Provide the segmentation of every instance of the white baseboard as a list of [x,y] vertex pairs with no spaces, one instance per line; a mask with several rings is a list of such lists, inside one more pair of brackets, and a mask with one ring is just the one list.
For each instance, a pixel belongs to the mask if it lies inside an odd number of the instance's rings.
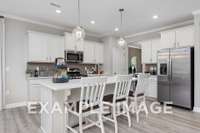
[[200,107],[195,107],[194,106],[193,111],[196,112],[200,113]]
[[25,102],[21,102],[17,103],[14,103],[5,105],[4,109],[9,109],[13,108],[22,107],[26,106],[28,104]]

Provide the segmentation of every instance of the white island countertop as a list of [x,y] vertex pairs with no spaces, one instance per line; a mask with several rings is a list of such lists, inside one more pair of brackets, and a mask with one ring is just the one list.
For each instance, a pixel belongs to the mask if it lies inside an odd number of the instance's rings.
[[[76,88],[80,88],[81,86],[81,79],[77,79],[69,80],[69,82],[63,83],[54,83],[53,84],[52,79],[50,80],[40,81],[40,85],[44,86],[54,91],[70,90]],[[115,83],[115,76],[107,76],[108,80],[107,78],[107,84],[110,84]],[[131,80],[135,81],[138,79],[134,78]]]

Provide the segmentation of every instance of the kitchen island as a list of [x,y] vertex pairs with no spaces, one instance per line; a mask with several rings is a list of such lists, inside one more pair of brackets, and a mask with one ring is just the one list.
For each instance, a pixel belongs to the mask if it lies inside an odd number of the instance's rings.
[[[67,133],[67,131],[65,129],[65,123],[68,122],[67,119],[67,113],[65,113],[65,108],[64,103],[68,101],[70,96],[72,95],[72,91],[75,90],[80,90],[81,86],[81,80],[79,79],[73,79],[75,80],[71,80],[67,83],[53,83],[52,80],[48,80],[42,81],[40,82],[41,96],[41,100],[42,106],[41,110],[43,110],[41,114],[41,128],[43,132],[44,133]],[[115,76],[107,76],[107,84],[111,84],[115,83]],[[60,108],[62,110],[54,110],[55,108],[55,106]],[[133,81],[135,81],[138,79],[134,78],[133,77]],[[44,111],[48,111],[48,113],[46,112]]]

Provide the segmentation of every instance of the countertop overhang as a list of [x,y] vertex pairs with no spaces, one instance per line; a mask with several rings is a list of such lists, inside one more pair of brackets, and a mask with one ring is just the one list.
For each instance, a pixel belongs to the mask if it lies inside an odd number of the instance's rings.
[[[69,90],[77,88],[81,88],[81,79],[73,79],[66,83],[53,83],[52,80],[50,80],[40,81],[40,85],[50,89],[53,91],[58,91]],[[107,79],[107,84],[111,84],[116,82],[115,81],[116,76],[108,76]],[[132,78],[133,81],[135,81],[138,79],[136,78]]]

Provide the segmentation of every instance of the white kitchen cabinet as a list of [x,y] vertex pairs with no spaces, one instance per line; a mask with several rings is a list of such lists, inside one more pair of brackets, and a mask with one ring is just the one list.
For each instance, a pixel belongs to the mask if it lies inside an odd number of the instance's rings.
[[54,62],[56,57],[63,57],[64,59],[64,37],[62,36],[49,34],[36,32],[29,32],[29,46],[28,57],[29,61],[34,62]]
[[157,63],[157,52],[161,49],[162,49],[161,45],[160,38],[158,39],[152,39],[151,46],[151,54],[152,52],[151,57],[151,62],[153,63]]
[[142,50],[142,63],[145,64],[157,63],[157,51],[161,49],[161,47],[160,38],[155,38],[157,39],[153,39],[139,42],[141,44]]
[[40,100],[40,85],[31,85],[29,86],[30,94],[29,92],[30,96],[29,98],[31,98],[28,100],[35,102],[39,102]]
[[29,78],[27,79],[28,85],[27,83],[28,87],[27,93],[28,99],[28,101],[31,102],[35,102],[35,104],[38,104],[41,100],[41,89],[40,91],[41,87],[40,82],[43,81],[48,81],[53,79],[50,77],[42,77],[44,78],[38,77],[32,77],[34,78]]
[[96,57],[95,62],[98,64],[103,64],[104,60],[104,53],[103,55],[104,49],[104,45],[100,43],[95,43],[95,54],[94,52],[95,56],[95,59]]
[[28,52],[29,56],[28,57],[29,61],[40,61],[38,62],[42,61],[41,62],[49,60],[47,58],[47,48],[46,50],[47,44],[47,37],[42,34],[38,33],[29,32],[29,45],[28,49],[29,48]]
[[95,47],[94,43],[87,41],[85,41],[84,44],[84,63],[91,63],[91,64],[95,63]]
[[142,49],[142,63],[151,63],[152,59],[151,55],[152,57],[151,44],[151,40],[146,40],[148,41],[144,41],[140,42]]
[[176,35],[174,31],[170,30],[171,31],[167,31],[161,32],[161,44],[163,49],[166,48],[171,48],[175,47],[176,43],[175,38],[176,40]]
[[148,97],[157,98],[157,76],[151,75],[149,78],[149,86],[147,92],[147,94],[146,94]]
[[39,80],[28,80],[28,101],[31,102],[40,102],[41,97],[40,99],[41,96],[40,95],[40,87]]
[[179,47],[192,46],[194,45],[194,30],[193,25],[189,25],[191,26],[187,26],[183,27],[170,30],[161,32],[161,40],[162,48],[172,48],[176,47],[175,48]]
[[59,57],[64,58],[64,37],[60,36],[49,36],[47,42],[47,53],[48,61],[52,62],[56,61],[54,60]]
[[104,50],[104,45],[100,43],[89,41],[85,41],[84,44],[84,63],[99,64],[103,64],[104,58],[103,52]]
[[65,36],[65,50],[68,51],[75,51],[75,50],[79,51],[83,51],[84,49],[84,45],[85,41],[80,42],[76,42],[73,37],[71,33],[67,33],[66,31]]
[[194,45],[194,27],[192,26],[186,26],[188,27],[184,27],[176,29],[176,45],[177,47],[192,46]]

